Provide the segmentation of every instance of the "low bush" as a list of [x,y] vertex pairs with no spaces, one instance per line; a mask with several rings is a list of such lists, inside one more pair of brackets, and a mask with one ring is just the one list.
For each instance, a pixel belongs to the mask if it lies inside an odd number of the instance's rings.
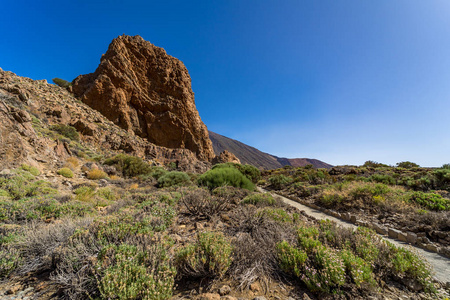
[[74,190],[75,195],[77,200],[85,202],[89,202],[94,196],[94,190],[92,187],[88,186],[82,186]]
[[184,185],[190,183],[190,177],[186,173],[177,171],[171,171],[159,177],[158,182],[158,186],[161,187],[168,187],[178,185]]
[[198,278],[203,277],[211,278],[216,277],[222,277],[227,271],[231,264],[232,260],[231,254],[232,252],[232,247],[229,241],[220,233],[208,232],[198,234],[196,242],[188,245],[178,251],[176,255],[176,263],[178,271],[182,276]]
[[127,177],[133,177],[141,175],[146,175],[150,174],[152,170],[151,166],[140,158],[139,157],[131,156],[123,154],[120,154],[107,159],[103,162],[107,165],[111,165],[115,166],[117,170]]
[[275,205],[276,201],[270,193],[254,193],[244,198],[241,202],[243,204],[251,204],[259,206],[271,206]]
[[181,197],[180,202],[183,206],[185,210],[185,214],[201,218],[209,219],[218,214],[227,211],[231,208],[233,202],[232,198],[227,197],[223,197],[213,196],[207,190],[200,188],[193,189],[189,189],[183,192]]
[[51,188],[49,183],[43,180],[35,180],[34,176],[27,172],[22,171],[10,177],[0,177],[0,188],[4,197],[9,197],[14,200],[18,200],[27,197],[31,197],[39,195],[50,195],[58,193],[55,189]]
[[172,293],[176,272],[175,268],[171,266],[167,252],[162,246],[155,246],[149,252],[146,248],[144,252],[134,245],[122,244],[118,246],[111,244],[104,247],[98,255],[98,261],[95,269],[98,288],[103,299],[109,299],[115,298],[124,299],[169,299],[172,295]]
[[104,179],[108,177],[108,176],[104,171],[97,169],[93,169],[87,172],[87,178],[91,180],[95,180]]
[[284,272],[295,275],[300,278],[303,273],[305,263],[308,257],[307,253],[297,248],[290,245],[287,241],[283,241],[277,245],[277,253],[279,261],[280,267]]
[[293,223],[296,218],[298,218],[298,214],[295,214],[292,216],[283,209],[277,208],[279,209],[273,208],[266,208],[258,212],[258,215],[267,217],[277,222],[284,223]]
[[35,167],[30,166],[26,164],[22,164],[21,169],[29,172],[30,173],[34,176],[38,176],[40,173],[40,171]]
[[418,204],[423,207],[431,210],[442,211],[446,211],[450,210],[450,199],[444,198],[440,195],[435,193],[426,193],[418,191],[419,192],[412,192],[407,196],[407,200]]
[[362,283],[367,283],[371,285],[376,285],[376,282],[374,280],[374,276],[371,265],[367,262],[361,258],[355,255],[349,250],[343,250],[338,254],[343,261],[347,272],[357,287],[360,287]]
[[63,79],[57,78],[53,78],[52,81],[57,85],[60,87],[65,88],[67,88],[71,86],[71,83]]
[[269,178],[270,185],[275,189],[281,189],[283,186],[292,182],[292,178],[280,174],[278,175],[274,175],[270,177]]
[[67,125],[60,124],[57,124],[50,126],[50,129],[60,134],[65,137],[75,141],[79,141],[79,134],[75,128],[71,126]]
[[198,182],[200,185],[208,187],[211,190],[218,187],[227,185],[246,189],[252,191],[255,187],[253,183],[244,175],[237,169],[233,167],[224,167],[222,168],[216,168],[208,171],[199,177]]
[[418,168],[421,167],[417,164],[409,161],[403,161],[405,162],[400,162],[395,165],[400,168],[410,169],[414,168]]
[[73,178],[74,175],[71,169],[65,167],[60,169],[57,171],[57,175],[58,174],[62,176],[68,178]]

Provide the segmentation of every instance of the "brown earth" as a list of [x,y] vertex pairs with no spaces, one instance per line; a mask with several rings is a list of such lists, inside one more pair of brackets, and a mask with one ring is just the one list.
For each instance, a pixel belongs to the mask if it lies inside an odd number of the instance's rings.
[[101,113],[114,123],[130,133],[132,132],[154,144],[170,148],[188,149],[194,152],[200,160],[209,161],[214,157],[214,153],[207,129],[200,117],[195,105],[194,94],[191,87],[191,79],[185,66],[181,61],[167,54],[163,48],[156,47],[139,36],[130,36],[122,35],[112,41],[107,51],[101,58],[100,64],[94,73],[78,76],[73,82],[73,93],[85,103]]

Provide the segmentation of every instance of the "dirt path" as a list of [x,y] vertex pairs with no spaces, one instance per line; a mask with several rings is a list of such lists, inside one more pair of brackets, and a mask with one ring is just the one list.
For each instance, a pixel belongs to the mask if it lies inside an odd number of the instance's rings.
[[[426,251],[420,248],[415,247],[403,242],[385,236],[381,236],[386,240],[398,246],[405,247],[409,247],[413,248],[416,252],[423,256],[431,265],[434,269],[435,273],[435,278],[441,282],[446,283],[450,282],[450,259],[444,257],[436,253]],[[263,189],[258,187],[259,192],[269,192],[276,196],[281,198],[284,202],[303,211],[308,215],[320,220],[324,219],[328,219],[335,222],[340,225],[346,227],[355,229],[357,226],[334,217],[326,214],[320,211],[309,207],[304,205],[272,192]]]

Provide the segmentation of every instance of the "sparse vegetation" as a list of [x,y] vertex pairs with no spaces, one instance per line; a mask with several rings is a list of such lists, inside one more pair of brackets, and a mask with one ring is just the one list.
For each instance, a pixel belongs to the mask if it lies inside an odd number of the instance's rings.
[[57,78],[53,78],[52,81],[57,85],[64,88],[67,88],[71,86],[71,83],[63,79]]
[[67,125],[60,124],[56,124],[51,126],[50,125],[50,129],[58,133],[64,137],[68,138],[74,141],[79,141],[79,134],[75,128],[71,126]]

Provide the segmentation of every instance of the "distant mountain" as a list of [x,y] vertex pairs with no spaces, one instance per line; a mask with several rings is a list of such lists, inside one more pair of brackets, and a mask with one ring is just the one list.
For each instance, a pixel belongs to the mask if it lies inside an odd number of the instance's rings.
[[212,142],[214,151],[216,155],[219,155],[222,151],[227,150],[231,152],[244,164],[249,164],[266,169],[276,169],[288,165],[296,167],[305,166],[310,164],[317,168],[330,168],[333,166],[331,165],[316,159],[302,158],[296,158],[292,159],[288,158],[281,158],[261,151],[255,148],[238,141],[213,132],[209,130],[209,136]]

